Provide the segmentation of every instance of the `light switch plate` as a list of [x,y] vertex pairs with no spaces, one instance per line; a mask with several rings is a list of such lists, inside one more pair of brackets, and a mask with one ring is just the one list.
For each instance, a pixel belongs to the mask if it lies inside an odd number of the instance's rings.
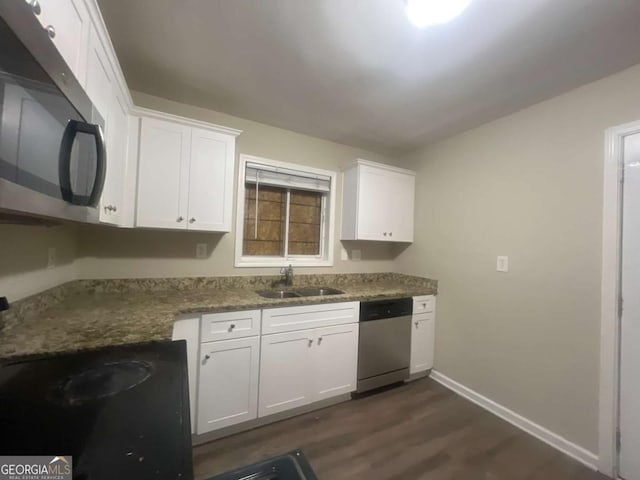
[[196,258],[199,259],[205,259],[207,256],[207,244],[205,243],[200,243],[196,244]]
[[497,259],[497,266],[496,268],[498,272],[502,272],[505,273],[509,271],[509,261],[508,256],[498,256]]
[[360,261],[362,257],[361,256],[361,250],[359,249],[352,249],[351,252],[351,260],[356,261]]

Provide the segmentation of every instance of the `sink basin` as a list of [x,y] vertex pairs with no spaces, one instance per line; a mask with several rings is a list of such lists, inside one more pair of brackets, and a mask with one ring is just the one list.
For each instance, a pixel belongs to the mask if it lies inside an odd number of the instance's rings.
[[256,293],[261,296],[265,298],[281,299],[290,298],[301,297],[298,293],[291,290],[265,290],[261,291],[257,291]]
[[277,290],[267,290],[257,291],[256,293],[265,298],[279,299],[303,297],[335,295],[345,293],[342,291],[334,288],[326,287],[311,287],[307,288],[300,288],[288,290],[283,289]]
[[304,297],[311,296],[322,296],[342,294],[345,292],[334,288],[326,287],[311,287],[309,288],[301,288],[295,289],[295,292]]

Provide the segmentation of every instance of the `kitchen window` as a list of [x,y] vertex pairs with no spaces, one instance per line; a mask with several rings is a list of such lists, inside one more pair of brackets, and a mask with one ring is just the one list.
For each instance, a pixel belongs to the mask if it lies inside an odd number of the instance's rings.
[[333,220],[335,208],[335,191],[336,173],[304,166],[284,163],[241,154],[239,172],[236,247],[236,267],[299,266],[329,266],[333,264]]

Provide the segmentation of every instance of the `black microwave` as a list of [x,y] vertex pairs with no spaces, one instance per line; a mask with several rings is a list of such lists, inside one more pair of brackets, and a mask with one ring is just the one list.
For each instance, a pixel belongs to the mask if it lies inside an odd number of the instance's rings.
[[97,222],[99,218],[98,206],[104,183],[107,159],[103,133],[104,121],[33,13],[31,6],[25,1],[0,1],[0,214],[41,217],[72,220],[84,222]]

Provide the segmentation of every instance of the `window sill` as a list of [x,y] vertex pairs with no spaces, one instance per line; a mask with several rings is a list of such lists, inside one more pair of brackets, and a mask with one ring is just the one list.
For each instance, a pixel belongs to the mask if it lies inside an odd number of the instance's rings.
[[294,267],[331,267],[334,265],[333,260],[326,259],[322,259],[278,258],[273,259],[242,257],[235,260],[235,267],[240,268],[273,267],[285,267],[291,265]]

